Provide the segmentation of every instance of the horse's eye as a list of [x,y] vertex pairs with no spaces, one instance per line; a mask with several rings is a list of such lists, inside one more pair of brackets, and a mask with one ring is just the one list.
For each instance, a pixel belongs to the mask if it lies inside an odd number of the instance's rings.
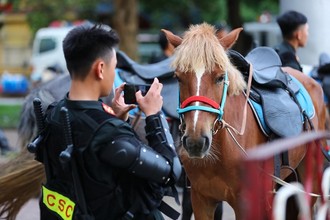
[[217,77],[216,82],[217,84],[221,84],[219,83],[223,82],[224,78],[224,75],[220,75],[222,76]]

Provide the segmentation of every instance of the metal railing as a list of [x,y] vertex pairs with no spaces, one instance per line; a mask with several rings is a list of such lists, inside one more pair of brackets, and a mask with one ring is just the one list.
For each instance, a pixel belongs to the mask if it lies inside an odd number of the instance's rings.
[[[300,211],[300,219],[311,219],[310,208],[310,204],[313,196],[317,198],[317,208],[316,213],[313,217],[316,219],[327,219],[329,205],[328,198],[330,183],[330,170],[326,169],[324,172],[324,159],[321,149],[325,147],[321,142],[326,139],[330,139],[330,133],[325,131],[314,131],[310,132],[305,132],[295,137],[279,139],[268,143],[262,144],[253,149],[247,151],[248,155],[246,160],[242,164],[242,185],[241,183],[242,195],[241,206],[243,213],[243,219],[247,220],[264,219],[270,219],[281,220],[285,218],[287,199],[293,196],[296,198],[297,204]],[[295,182],[287,183],[274,176],[274,156],[286,151],[296,148],[303,145],[307,146],[305,158],[305,181],[302,183]],[[313,178],[317,178],[317,183],[320,190],[317,194],[313,194]],[[275,183],[282,185],[279,190],[275,193]],[[313,165],[316,165],[317,169],[312,171]],[[328,153],[324,148],[323,153]],[[314,163],[312,159],[315,159]]]

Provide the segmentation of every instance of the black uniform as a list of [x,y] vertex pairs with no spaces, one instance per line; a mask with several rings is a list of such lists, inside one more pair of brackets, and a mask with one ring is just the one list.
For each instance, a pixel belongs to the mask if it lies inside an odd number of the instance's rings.
[[287,67],[285,66],[291,67],[300,71],[302,71],[303,70],[298,60],[297,61],[296,53],[295,49],[288,42],[284,41],[282,43],[278,45],[274,48],[275,50],[278,54],[282,62],[282,66]]
[[[43,145],[37,152],[37,159],[45,164],[47,179],[46,188],[43,189],[43,196],[40,202],[41,219],[63,219],[82,219],[83,209],[80,198],[77,194],[83,194],[89,215],[101,220],[121,219],[125,216],[134,219],[147,219],[157,213],[157,208],[166,192],[170,192],[181,173],[181,166],[167,129],[163,119],[163,115],[159,113],[146,118],[146,133],[150,147],[140,141],[132,128],[128,123],[117,118],[108,112],[108,107],[98,101],[71,101],[66,98],[46,112],[46,126]],[[72,155],[73,159],[69,165],[60,162],[59,155],[66,147],[63,130],[63,126],[59,111],[64,105],[68,110],[73,138],[74,150]],[[76,165],[78,176],[71,172],[73,161]],[[73,186],[78,177],[81,189]]]

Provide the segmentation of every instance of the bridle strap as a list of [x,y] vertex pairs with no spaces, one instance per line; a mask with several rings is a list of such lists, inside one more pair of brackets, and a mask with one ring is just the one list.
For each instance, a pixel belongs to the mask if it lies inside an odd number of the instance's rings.
[[[223,90],[222,98],[220,106],[217,102],[216,102],[204,96],[192,96],[183,101],[179,108],[178,107],[177,111],[181,118],[181,114],[189,111],[193,111],[197,110],[209,112],[214,113],[218,115],[218,121],[221,121],[224,113],[224,108],[226,100],[228,87],[229,85],[228,77],[228,73],[226,70],[225,74]],[[193,103],[191,102],[202,102],[208,105],[212,107],[204,106],[190,106],[189,104]],[[180,97],[179,99],[179,104],[180,102]]]
[[[253,69],[252,64],[250,64],[249,75],[248,80],[247,89],[245,94],[246,98],[243,110],[243,117],[242,121],[241,130],[238,132],[235,128],[234,131],[235,133],[241,135],[243,135],[245,131],[247,118],[247,109],[248,101],[250,93],[252,81],[253,72],[252,69]],[[233,128],[232,126],[231,128]]]
[[240,149],[244,154],[246,156],[247,154],[244,147],[240,145],[240,144],[236,139],[232,132],[233,130],[236,135],[243,135],[245,131],[246,126],[247,114],[247,108],[248,100],[251,88],[252,80],[252,76],[253,74],[252,69],[252,64],[250,64],[250,68],[248,81],[246,93],[244,93],[246,97],[245,106],[244,104],[243,112],[243,116],[241,130],[239,131],[223,120],[221,122],[223,123],[223,127],[227,130],[233,140]]
[[224,113],[224,109],[227,97],[227,93],[229,85],[228,75],[227,70],[225,76],[224,81],[223,94],[220,106],[220,111],[221,115],[218,116],[218,121],[222,120],[223,115]]
[[180,114],[190,111],[198,110],[205,111],[213,113],[220,115],[221,113],[219,109],[215,109],[210,107],[204,106],[188,106],[184,108],[181,108],[177,109],[177,112]]
[[[178,113],[181,114],[189,111],[198,110],[205,111],[217,114],[220,114],[219,108],[220,108],[219,104],[212,100],[204,96],[192,96],[188,98],[181,104],[181,108],[178,109]],[[202,106],[188,106],[193,102],[198,102],[196,101],[202,102],[211,106],[212,107]]]
[[186,100],[182,102],[181,107],[182,108],[184,108],[190,104],[190,103],[200,101],[198,102],[202,102],[209,105],[215,109],[219,109],[219,107],[220,107],[218,103],[213,100],[210,99],[204,96],[192,96],[186,99]]

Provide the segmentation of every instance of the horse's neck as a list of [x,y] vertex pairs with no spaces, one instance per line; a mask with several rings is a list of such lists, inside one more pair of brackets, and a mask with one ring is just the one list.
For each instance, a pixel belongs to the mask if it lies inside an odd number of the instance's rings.
[[[241,94],[227,97],[227,101],[224,110],[224,120],[232,126],[236,127],[234,128],[238,128],[242,125],[242,121],[244,118],[248,118],[250,117],[249,112],[248,110],[245,117],[244,111],[245,112],[244,108],[245,108],[246,97],[242,92]],[[248,106],[247,104],[246,108],[250,108],[249,104]]]
[[[236,141],[240,144],[242,148],[246,149],[261,143],[267,141],[267,137],[263,134],[255,117],[250,105],[247,103],[246,105],[246,96],[243,92],[240,95],[228,97],[224,112],[224,120],[229,126],[231,131],[235,138],[235,141],[228,133],[228,131],[225,131],[226,139],[230,138],[232,142]],[[235,134],[235,130],[240,133],[242,134]]]

